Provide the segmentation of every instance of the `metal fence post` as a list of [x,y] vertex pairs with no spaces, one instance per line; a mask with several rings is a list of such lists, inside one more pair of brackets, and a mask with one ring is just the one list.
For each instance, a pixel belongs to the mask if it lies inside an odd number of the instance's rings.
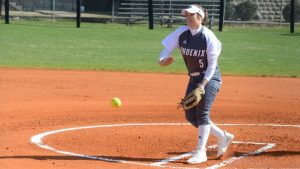
[[294,15],[295,11],[294,9],[295,3],[295,1],[293,0],[291,0],[291,5],[290,10],[291,8],[290,15],[290,32],[293,33],[294,33],[294,32],[295,24],[294,26],[295,20],[294,19],[295,13]]
[[220,0],[220,8],[219,23],[219,31],[222,31],[223,27],[224,19],[224,14],[225,8],[226,0]]
[[81,17],[80,4],[81,6],[80,0],[77,0],[76,3],[77,3],[76,10],[77,8],[76,13],[77,13],[76,18],[77,28],[80,28],[80,21]]
[[111,22],[114,22],[114,17],[115,13],[114,15],[115,9],[115,0],[112,0],[112,15]]
[[5,24],[9,24],[9,0],[5,0]]
[[55,0],[53,0],[52,5],[52,19],[54,22],[55,18]]
[[148,10],[149,24],[149,29],[153,29],[153,24],[154,26],[153,19],[153,4],[152,0],[148,0]]

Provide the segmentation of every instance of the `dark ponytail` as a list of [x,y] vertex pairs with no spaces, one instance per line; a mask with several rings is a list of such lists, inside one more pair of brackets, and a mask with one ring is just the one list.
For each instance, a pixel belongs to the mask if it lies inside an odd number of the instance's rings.
[[208,17],[209,19],[208,15],[208,11],[200,5],[198,5],[194,4],[194,5],[203,10],[203,11],[205,15],[205,16],[202,21],[202,25],[203,24],[208,22]]
[[202,24],[203,23],[207,23],[208,21],[208,17],[209,19],[208,15],[208,11],[204,8],[202,8],[205,14],[205,18],[204,16]]

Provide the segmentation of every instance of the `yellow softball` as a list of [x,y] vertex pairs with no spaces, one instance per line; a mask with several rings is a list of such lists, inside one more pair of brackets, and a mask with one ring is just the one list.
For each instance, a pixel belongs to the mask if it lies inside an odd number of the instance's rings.
[[118,98],[116,97],[112,99],[111,102],[111,106],[115,108],[120,107],[122,104],[121,100]]

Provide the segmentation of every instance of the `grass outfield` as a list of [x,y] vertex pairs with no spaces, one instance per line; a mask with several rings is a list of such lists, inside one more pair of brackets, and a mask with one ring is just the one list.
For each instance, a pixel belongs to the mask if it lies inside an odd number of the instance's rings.
[[[178,50],[174,54],[176,60],[174,64],[168,67],[164,68],[159,67],[157,63],[159,53],[162,48],[161,41],[164,37],[176,28],[165,28],[157,27],[153,30],[148,30],[147,25],[139,25],[129,26],[117,24],[110,24],[82,23],[80,30],[75,27],[75,23],[47,22],[11,21],[11,24],[0,24],[0,67],[35,68],[72,69],[97,70],[130,71],[143,72],[162,72],[183,73],[187,72]],[[232,75],[273,76],[281,76],[300,77],[300,34],[298,33],[291,35],[288,27],[272,28],[243,28],[225,27],[222,33],[214,31],[222,43],[223,47],[222,53],[219,59],[220,67],[223,74]]]

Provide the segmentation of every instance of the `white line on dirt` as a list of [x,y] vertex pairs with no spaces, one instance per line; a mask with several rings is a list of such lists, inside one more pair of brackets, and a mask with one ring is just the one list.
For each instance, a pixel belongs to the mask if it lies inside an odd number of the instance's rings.
[[[168,166],[164,166],[161,164],[167,164],[162,161],[156,163],[142,163],[130,161],[113,159],[93,156],[75,153],[59,150],[56,149],[43,143],[42,139],[47,136],[54,134],[70,131],[85,129],[100,128],[116,127],[133,126],[174,126],[191,125],[187,123],[131,123],[129,124],[118,124],[106,125],[86,126],[80,127],[68,128],[41,133],[32,137],[31,138],[31,142],[44,149],[45,149],[62,154],[79,157],[91,159],[104,161],[111,162],[116,162],[130,164],[146,166],[154,166],[163,168],[186,169],[197,169],[193,167],[184,167]],[[274,147],[276,145],[273,143],[267,143],[245,142],[247,143],[241,142],[232,142],[238,144],[264,144],[267,145],[255,151],[244,154],[238,157],[233,157],[218,164],[208,167],[209,168],[216,168],[223,167],[227,165],[232,163],[237,160],[242,159],[248,156],[262,153],[262,152]],[[261,126],[284,127],[293,127],[300,128],[300,125],[295,125],[273,124],[219,124],[217,125],[232,126]],[[169,158],[170,162],[175,161],[190,155],[189,153],[185,153],[179,157]]]
[[[227,160],[222,161],[222,162],[206,168],[207,169],[214,169],[226,166],[227,165],[232,163],[237,160],[240,160],[247,157],[251,155],[256,155],[268,150],[274,147],[275,147],[276,144],[272,143],[267,143],[266,146],[263,147],[255,151],[243,154],[238,157],[232,157]],[[264,143],[259,143],[262,144]]]
[[[189,157],[193,155],[193,152],[190,152],[177,156],[161,160],[158,162],[152,163],[149,165],[154,166],[160,166],[168,163],[171,162],[177,161],[184,158]],[[218,146],[216,145],[211,145],[213,146],[209,146],[206,148],[210,149],[214,149]]]
[[153,166],[158,166],[156,167],[161,166],[164,164],[168,164],[166,163],[177,161],[184,158],[189,157],[193,155],[193,152],[190,152],[177,156],[166,159],[164,159],[158,162],[152,163],[149,165]]

